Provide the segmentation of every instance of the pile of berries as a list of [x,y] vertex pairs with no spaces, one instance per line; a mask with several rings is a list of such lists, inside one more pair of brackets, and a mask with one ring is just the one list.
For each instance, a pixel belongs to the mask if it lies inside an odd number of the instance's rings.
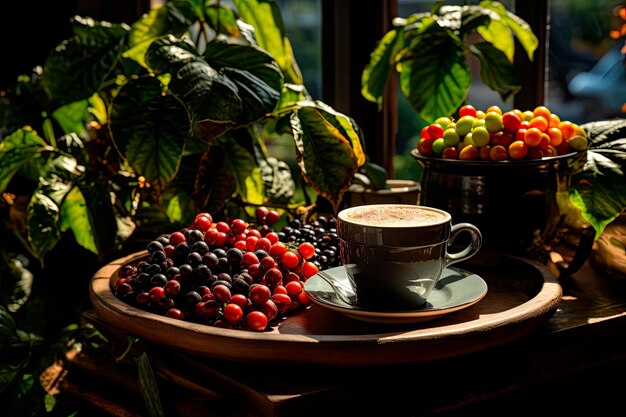
[[433,123],[422,129],[416,150],[423,156],[465,160],[488,160],[492,161],[509,160],[536,159],[556,156],[587,149],[588,143],[586,132],[578,125],[569,121],[561,121],[558,115],[551,112],[546,106],[539,106],[532,110],[522,111],[517,108],[503,113],[499,106],[490,106],[485,113],[468,104],[460,108],[458,121],[448,117],[440,117]]
[[133,264],[128,264],[120,269],[113,291],[118,298],[136,307],[173,318],[220,327],[262,331],[280,314],[309,304],[310,300],[303,290],[304,282],[322,269],[338,265],[338,241],[334,218],[328,219],[322,216],[310,224],[303,225],[296,219],[277,233],[272,227],[279,219],[278,213],[259,206],[255,213],[258,224],[251,224],[240,218],[214,222],[210,213],[199,213],[188,228],[158,237],[147,245],[148,258]]

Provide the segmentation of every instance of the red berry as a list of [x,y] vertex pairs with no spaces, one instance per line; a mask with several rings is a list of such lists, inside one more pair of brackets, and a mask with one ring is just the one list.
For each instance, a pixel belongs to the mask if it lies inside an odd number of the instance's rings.
[[247,252],[247,249],[245,241],[241,240],[237,241],[233,244],[234,249],[235,248],[238,249],[242,252]]
[[271,210],[273,211],[269,211],[265,217],[265,223],[270,226],[271,226],[277,222],[279,220],[280,216],[277,211]]
[[271,290],[265,285],[260,284],[256,284],[251,286],[250,288],[248,297],[254,305],[261,306],[265,304],[271,297]]
[[306,292],[302,291],[297,297],[297,302],[301,304],[302,305],[306,305],[310,304],[311,301]]
[[224,306],[223,313],[223,318],[227,321],[232,324],[237,324],[243,317],[243,311],[241,307],[237,304],[233,303],[230,303]]
[[219,247],[223,247],[226,243],[228,241],[228,237],[227,233],[222,232],[218,232],[217,234],[217,238],[214,243],[215,245]]
[[273,244],[279,242],[279,237],[277,233],[275,232],[271,231],[265,234],[267,235],[263,236],[268,239]]
[[198,215],[195,219],[192,225],[192,228],[197,229],[203,232],[205,232],[210,228],[212,224],[212,220],[209,214],[209,216]]
[[268,285],[275,285],[279,283],[282,279],[282,275],[281,271],[277,268],[274,267],[267,270],[263,277],[263,278]]
[[277,242],[273,244],[272,245],[269,250],[269,255],[273,257],[276,260],[280,259],[287,251],[287,249],[286,245],[282,242]]
[[182,320],[183,318],[184,320],[184,315],[179,309],[175,308],[172,308],[168,309],[165,315],[168,317]]
[[252,311],[246,315],[245,319],[246,325],[250,330],[257,331],[264,331],[268,324],[268,317],[261,311]]
[[272,321],[278,314],[278,308],[274,301],[272,299],[268,299],[264,304],[260,305],[260,306],[259,310],[265,314],[269,321]]
[[145,306],[146,305],[150,302],[149,293],[147,292],[142,292],[138,294],[137,293],[136,300],[137,304],[141,306]]
[[260,260],[260,262],[261,268],[265,271],[266,271],[272,268],[275,268],[277,264],[273,257],[269,256],[267,256]]
[[258,282],[261,278],[264,272],[264,270],[259,263],[256,264],[253,264],[248,267],[248,273],[254,280]]
[[301,273],[305,280],[315,275],[319,272],[319,268],[313,263],[308,261],[303,264]]
[[273,289],[272,293],[273,295],[276,294],[283,294],[288,295],[288,293],[286,287],[282,285],[278,285]]
[[280,263],[284,266],[289,269],[292,269],[297,266],[300,261],[300,256],[296,253],[292,251],[289,251],[282,255],[280,259]]
[[459,117],[461,117],[469,115],[469,116],[476,117],[477,113],[477,112],[474,106],[468,104],[463,106],[459,109]]
[[255,264],[259,264],[259,260],[257,256],[254,252],[245,252],[242,257],[242,264],[243,264],[245,268],[249,268],[251,265]]
[[283,281],[286,283],[288,283],[294,281],[300,281],[300,276],[296,273],[292,271],[289,271],[287,275],[283,277]]
[[212,293],[217,301],[224,303],[228,302],[231,299],[232,295],[230,290],[226,285],[222,284],[218,284],[212,289]]
[[270,240],[264,237],[262,238],[260,238],[257,242],[255,250],[262,250],[268,252],[271,246],[272,245]]
[[164,294],[168,297],[173,298],[180,293],[181,287],[181,285],[179,281],[175,280],[172,279],[165,284],[164,289]]
[[279,311],[284,311],[291,305],[292,301],[288,294],[275,294],[273,295],[272,296],[272,300],[276,305]]
[[299,252],[305,260],[307,260],[311,258],[315,255],[315,247],[309,242],[303,242],[305,243],[301,243],[298,247]]
[[297,297],[303,289],[301,282],[297,281],[292,281],[285,284],[285,288],[287,292],[288,295],[293,299],[297,298]]
[[204,241],[208,244],[214,244],[218,238],[218,234],[219,234],[218,230],[215,228],[210,228],[210,229],[206,231],[204,237]]
[[442,126],[437,123],[436,123],[429,125],[427,129],[429,136],[433,139],[442,138],[443,136],[444,130]]
[[260,223],[264,223],[266,215],[269,213],[269,209],[265,207],[261,206],[262,207],[257,207],[255,211],[255,216],[258,222]]
[[248,309],[248,299],[245,295],[241,294],[234,294],[231,298],[229,302],[229,303],[233,303],[239,305],[244,312]]
[[227,222],[221,221],[217,223],[216,224],[216,228],[218,232],[222,232],[228,234],[230,231],[230,227]]
[[217,300],[213,299],[214,300],[208,300],[205,302],[198,303],[197,308],[198,310],[198,305],[200,305],[199,311],[199,315],[208,319],[213,319],[219,316],[221,305]]
[[243,233],[247,229],[248,225],[244,220],[238,218],[233,220],[230,226],[232,233],[236,234],[240,234]]
[[252,236],[248,236],[246,239],[246,250],[250,252],[254,252],[256,249],[256,245],[259,238],[260,237]]
[[164,297],[165,295],[164,289],[161,287],[153,287],[148,291],[150,301],[155,302]]
[[175,247],[180,243],[187,241],[183,233],[178,231],[171,234],[169,240],[170,244]]

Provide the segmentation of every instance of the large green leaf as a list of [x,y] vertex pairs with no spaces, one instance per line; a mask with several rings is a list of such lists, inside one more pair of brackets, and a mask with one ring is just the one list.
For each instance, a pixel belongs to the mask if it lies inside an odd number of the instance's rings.
[[[260,205],[265,202],[265,194],[264,183],[254,154],[249,151],[251,140],[248,129],[239,129],[231,135],[223,135],[217,143],[225,149],[225,156],[226,166],[232,171],[236,184],[236,192],[240,197],[243,202]],[[241,143],[245,141],[249,143]]]
[[489,11],[474,5],[459,6],[455,5],[450,6],[446,5],[441,7],[435,14],[437,24],[441,27],[450,30],[461,39],[463,39],[475,32],[479,27],[487,25],[490,19],[490,15]]
[[487,42],[478,42],[468,47],[471,53],[479,59],[481,65],[480,70],[481,78],[486,86],[499,93],[505,103],[509,98],[520,90],[521,86],[516,77],[514,67],[509,61],[504,53]]
[[225,6],[219,2],[211,1],[206,1],[204,10],[206,21],[210,27],[220,34],[226,34],[233,37],[241,36],[241,33],[236,15],[233,9]]
[[[79,210],[84,222],[86,215],[92,231],[78,231],[79,236],[74,235],[79,240],[86,242],[91,238],[86,235],[82,237],[82,233],[92,234],[94,245],[99,253],[112,249],[131,234],[135,225],[127,219],[118,215],[112,201],[112,190],[109,183],[104,179],[87,174],[79,179],[76,183],[85,203],[85,207],[72,207],[77,215]],[[68,220],[65,224],[69,224],[73,229],[80,226],[78,220]],[[73,204],[80,204],[80,196],[75,196],[76,200],[72,201]],[[67,211],[61,214],[72,214]],[[69,210],[70,207],[63,207]]]
[[570,198],[573,204],[581,210],[581,214],[594,228],[596,232],[596,239],[600,236],[607,225],[626,209],[626,119],[620,118],[592,122],[582,125],[588,136],[590,143],[590,149],[586,153],[583,167],[573,174],[571,181]]
[[169,36],[153,43],[147,54],[147,63],[158,73],[171,73],[171,79],[168,86],[171,93],[178,97],[185,105],[191,114],[194,123],[203,125],[205,140],[207,142],[233,127],[240,116],[242,111],[242,101],[238,94],[238,88],[229,78],[212,67],[198,55],[193,45],[187,38],[180,39]]
[[479,6],[495,12],[500,16],[502,23],[506,24],[515,35],[527,54],[532,62],[534,53],[539,44],[538,40],[529,24],[518,16],[506,9],[502,3],[495,1],[481,1]]
[[165,35],[170,34],[177,36],[181,36],[186,32],[194,21],[189,17],[194,15],[193,9],[188,1],[183,1],[178,0],[165,3],[162,7],[154,8],[134,22],[130,29],[128,41],[129,49],[124,52],[123,56],[134,60],[146,68],[145,55],[152,42]]
[[195,199],[190,190],[194,190],[196,178],[200,164],[201,155],[194,154],[183,156],[178,173],[172,182],[167,187],[162,197],[162,204],[165,210],[166,215],[172,223],[187,225],[191,224],[196,214],[199,210],[195,203]]
[[52,152],[55,149],[51,147],[29,127],[18,130],[4,139],[0,143],[0,192],[4,192],[12,178],[20,169],[25,164],[40,157],[42,153]]
[[238,88],[229,78],[215,70],[204,61],[198,60],[184,65],[177,73],[173,74],[169,86],[171,92],[181,99],[192,114],[192,120],[197,123],[209,123],[221,125],[225,128],[234,127],[242,112],[243,104],[238,92]]
[[9,313],[3,306],[0,306],[0,352],[2,352],[8,347],[12,344],[20,341],[20,340],[16,326],[12,316]]
[[320,101],[316,101],[315,106],[325,120],[333,125],[346,140],[351,144],[356,160],[358,166],[362,166],[366,161],[366,156],[363,147],[365,141],[361,130],[353,119],[337,111],[331,107]]
[[283,76],[275,60],[263,50],[253,46],[228,44],[223,42],[209,42],[204,54],[209,65],[228,76],[237,86],[239,95],[243,103],[243,109],[240,119],[241,123],[248,124],[264,117],[274,109],[281,95]]
[[404,43],[402,29],[394,29],[387,32],[384,36],[377,44],[370,56],[370,59],[362,73],[361,84],[361,91],[363,96],[368,100],[377,103],[380,109],[382,105],[383,92],[391,73],[393,66],[393,58]]
[[496,19],[492,19],[489,24],[478,28],[478,32],[485,40],[504,53],[509,62],[513,62],[515,47],[515,42],[511,31],[507,25],[501,21],[499,17]]
[[414,38],[410,46],[412,52],[403,57],[397,68],[400,73],[400,86],[403,93],[424,121],[431,123],[439,117],[452,115],[466,100],[469,89],[472,83],[471,72],[462,50],[444,29],[438,28],[429,31],[420,36]]
[[178,37],[171,35],[167,35],[151,43],[145,55],[145,61],[149,68],[157,74],[170,73],[175,73],[181,67],[187,63],[198,60],[199,55],[193,42],[187,37]]
[[16,357],[8,357],[8,354],[13,351],[9,348],[21,342],[14,320],[7,310],[2,306],[0,306],[0,395],[14,382],[25,363],[24,361],[16,361]]
[[46,194],[46,183],[44,186],[35,191],[28,205],[27,214],[28,238],[32,249],[39,259],[43,260],[45,254],[54,247],[60,238],[59,222],[60,218],[59,206],[51,197]]
[[67,195],[73,187],[73,183],[83,175],[84,167],[80,166],[74,158],[61,154],[47,162],[41,173],[40,184],[33,194],[27,208],[28,239],[34,252],[42,261],[45,254],[54,247],[60,238],[61,231],[60,208]]
[[66,230],[71,229],[78,244],[94,253],[98,254],[98,248],[94,239],[93,231],[89,217],[87,207],[87,203],[78,187],[73,187],[67,195],[61,206],[60,217],[60,226],[62,232]]
[[357,158],[350,143],[333,124],[324,117],[322,111],[314,107],[307,106],[300,109],[291,116],[291,122],[296,148],[297,162],[304,179],[314,191],[330,201],[336,211],[354,176],[358,169]]
[[583,172],[572,179],[572,187],[570,191],[570,198],[573,204],[580,209],[583,216],[596,230],[596,239],[601,235],[607,225],[615,219],[626,206],[626,183],[624,179],[626,174],[623,169],[626,165],[626,154],[609,151],[588,151],[586,164]]
[[49,96],[54,108],[76,101],[88,98],[102,87],[104,83],[114,77],[113,70],[118,61],[123,37],[128,33],[129,28],[125,25],[96,22],[91,19],[83,19],[76,16],[74,26],[75,36],[62,42],[48,57],[44,65],[43,84]]
[[59,125],[64,133],[75,133],[84,138],[88,137],[87,127],[85,123],[89,116],[89,103],[87,99],[83,100],[79,100],[60,107],[55,110],[52,115]]
[[159,193],[175,176],[190,128],[189,118],[183,105],[174,97],[168,94],[163,94],[160,82],[155,77],[143,77],[129,81],[124,85],[113,101],[110,114],[110,129],[113,140],[120,153],[137,173],[143,176]]
[[290,42],[286,35],[283,20],[278,5],[272,0],[234,0],[234,3],[242,19],[247,23],[254,27],[257,41],[259,46],[270,53],[276,60],[284,75],[286,82],[297,84],[303,84],[303,78],[296,62]]

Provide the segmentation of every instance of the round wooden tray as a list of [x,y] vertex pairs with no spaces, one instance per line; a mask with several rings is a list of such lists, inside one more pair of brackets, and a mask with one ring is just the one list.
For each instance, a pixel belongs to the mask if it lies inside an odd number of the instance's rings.
[[421,323],[400,325],[378,324],[358,321],[318,305],[312,305],[289,313],[263,332],[219,328],[165,317],[135,308],[116,298],[111,289],[111,283],[116,281],[118,271],[124,264],[136,261],[146,256],[146,251],[121,258],[101,268],[93,277],[90,284],[90,299],[98,315],[107,323],[124,332],[156,345],[206,357],[242,362],[347,366],[368,366],[425,362],[475,352],[505,343],[533,331],[552,316],[561,301],[562,291],[555,276],[544,266],[534,261],[482,249],[474,258],[456,265],[481,276],[488,284],[488,294],[477,303],[469,307],[434,320]]

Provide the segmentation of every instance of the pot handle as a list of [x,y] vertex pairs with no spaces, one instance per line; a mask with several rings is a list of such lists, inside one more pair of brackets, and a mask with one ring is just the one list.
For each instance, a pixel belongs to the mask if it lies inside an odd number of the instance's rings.
[[560,272],[559,279],[571,276],[581,268],[590,257],[595,239],[595,229],[592,227],[587,227],[582,230],[579,242],[576,248],[575,254],[570,262],[562,260],[555,263],[555,265]]

